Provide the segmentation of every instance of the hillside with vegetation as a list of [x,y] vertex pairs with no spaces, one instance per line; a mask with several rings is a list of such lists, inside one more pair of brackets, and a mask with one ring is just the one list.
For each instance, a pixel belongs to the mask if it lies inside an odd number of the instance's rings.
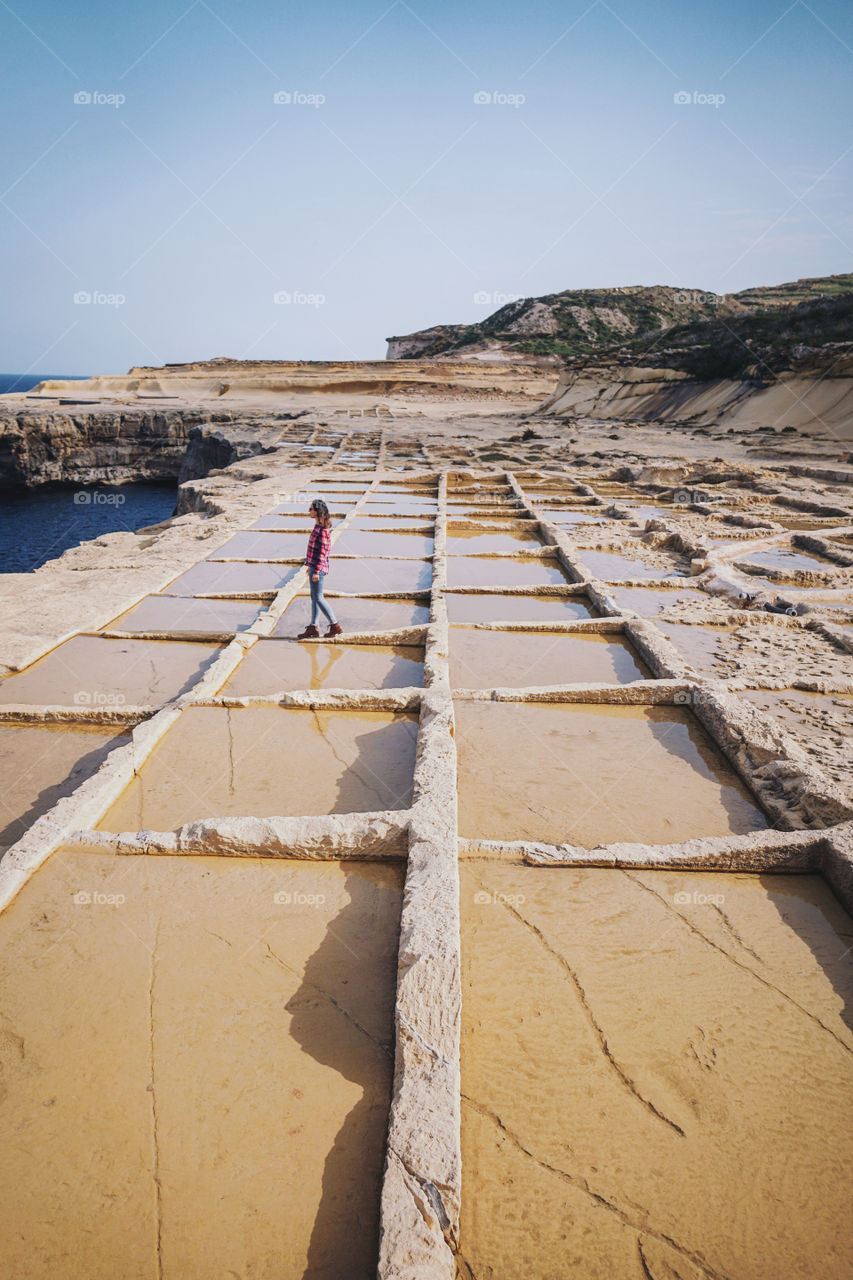
[[546,360],[557,365],[597,354],[627,355],[642,359],[644,348],[653,359],[681,360],[701,377],[701,369],[724,369],[739,372],[751,363],[744,345],[751,343],[776,366],[793,345],[816,346],[852,338],[850,314],[853,297],[853,273],[746,289],[736,294],[718,295],[708,291],[676,289],[669,286],[628,286],[612,289],[573,290],[510,302],[476,324],[439,325],[408,335],[389,338],[388,359],[487,359]]

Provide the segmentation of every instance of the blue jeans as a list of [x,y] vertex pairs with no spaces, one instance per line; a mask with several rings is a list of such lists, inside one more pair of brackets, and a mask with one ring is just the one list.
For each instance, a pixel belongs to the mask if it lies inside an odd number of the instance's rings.
[[311,612],[311,626],[316,625],[319,610],[325,615],[330,624],[334,625],[337,621],[333,611],[324,599],[323,588],[326,573],[321,573],[317,582],[313,582],[313,573],[309,568],[309,582],[312,611]]

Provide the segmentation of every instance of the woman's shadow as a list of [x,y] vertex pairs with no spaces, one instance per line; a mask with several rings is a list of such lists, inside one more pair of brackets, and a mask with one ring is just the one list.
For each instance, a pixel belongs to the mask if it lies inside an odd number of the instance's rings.
[[[349,902],[329,923],[324,940],[307,962],[299,988],[284,1007],[291,1016],[290,1033],[307,1054],[362,1088],[362,1098],[347,1116],[325,1160],[320,1201],[310,1240],[304,1280],[357,1280],[375,1277],[378,1251],[379,1205],[393,1073],[393,1014],[396,973],[400,872],[391,866],[344,864]],[[377,896],[391,892],[395,904],[377,918]],[[389,927],[383,929],[383,915]]]

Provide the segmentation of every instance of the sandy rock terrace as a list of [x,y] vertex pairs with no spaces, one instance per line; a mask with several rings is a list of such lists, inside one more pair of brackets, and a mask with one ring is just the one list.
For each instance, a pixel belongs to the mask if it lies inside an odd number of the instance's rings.
[[[3,1274],[88,1280],[223,1275],[433,1280],[531,1277],[841,1280],[853,1272],[849,1198],[853,1064],[853,790],[848,762],[853,710],[853,508],[847,472],[751,462],[620,466],[612,456],[510,465],[448,442],[440,459],[388,425],[367,423],[332,445],[318,427],[293,422],[270,450],[183,485],[179,517],[141,535],[109,535],[8,586],[9,624],[0,643],[0,751],[4,773],[2,1111],[10,1176],[0,1207]],[[322,495],[335,521],[327,593],[344,635],[301,644],[293,638],[307,622],[307,505]]]

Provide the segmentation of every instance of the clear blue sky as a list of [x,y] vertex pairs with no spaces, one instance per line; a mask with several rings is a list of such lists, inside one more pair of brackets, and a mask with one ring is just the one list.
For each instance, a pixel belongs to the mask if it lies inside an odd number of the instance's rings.
[[[655,283],[720,292],[853,269],[853,9],[841,0],[727,0],[703,5],[665,0],[468,0],[259,2],[255,0],[150,0],[129,10],[105,0],[0,0],[0,92],[7,129],[0,223],[5,247],[0,372],[121,372],[135,364],[229,356],[263,358],[382,358],[385,338],[438,323],[482,319],[508,295],[536,295],[571,288]],[[78,94],[126,99],[75,103]]]

